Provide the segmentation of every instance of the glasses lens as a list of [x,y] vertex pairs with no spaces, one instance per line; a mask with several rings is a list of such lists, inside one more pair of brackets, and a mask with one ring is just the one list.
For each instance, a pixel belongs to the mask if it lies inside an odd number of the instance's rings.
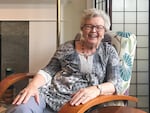
[[82,27],[86,30],[90,30],[97,29],[95,30],[99,31],[104,29],[104,26],[100,25],[96,25],[86,24]]
[[92,25],[84,25],[84,28],[87,30],[91,30],[92,29]]
[[101,30],[105,29],[104,28],[104,26],[100,25],[96,25],[98,26],[95,26],[98,31]]

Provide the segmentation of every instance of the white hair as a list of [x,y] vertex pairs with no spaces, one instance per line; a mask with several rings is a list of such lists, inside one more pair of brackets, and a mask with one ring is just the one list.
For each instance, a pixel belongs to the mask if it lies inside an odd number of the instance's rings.
[[110,28],[110,24],[111,26],[110,22],[110,18],[108,14],[101,10],[100,10],[93,8],[92,9],[88,9],[84,10],[83,14],[81,18],[81,27],[83,27],[83,24],[84,26],[86,20],[89,19],[93,18],[94,17],[101,17],[104,21],[104,26],[106,30],[109,30]]

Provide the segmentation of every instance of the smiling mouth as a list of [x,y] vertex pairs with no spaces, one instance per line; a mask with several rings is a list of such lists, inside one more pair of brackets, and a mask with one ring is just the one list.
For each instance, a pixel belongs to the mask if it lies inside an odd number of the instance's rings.
[[88,34],[88,37],[93,38],[97,38],[99,36],[96,34]]

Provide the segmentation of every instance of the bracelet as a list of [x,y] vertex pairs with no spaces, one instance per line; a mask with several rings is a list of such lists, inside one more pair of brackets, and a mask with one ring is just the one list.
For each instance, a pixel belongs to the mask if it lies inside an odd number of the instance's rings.
[[99,95],[101,95],[102,91],[102,86],[100,85],[95,86],[99,89]]

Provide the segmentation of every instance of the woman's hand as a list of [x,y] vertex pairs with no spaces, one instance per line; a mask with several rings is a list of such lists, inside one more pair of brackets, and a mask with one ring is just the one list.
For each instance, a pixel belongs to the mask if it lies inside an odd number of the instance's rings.
[[77,105],[86,103],[87,102],[92,99],[93,99],[98,96],[99,96],[100,91],[99,90],[97,87],[98,86],[92,86],[90,87],[86,87],[88,88],[81,89],[76,93],[75,93],[70,101],[70,104],[73,105],[77,106]]
[[31,96],[34,96],[35,97],[35,101],[36,101],[38,105],[39,103],[39,95],[38,88],[33,85],[30,84],[25,88],[17,95],[12,104],[19,105],[27,102]]

